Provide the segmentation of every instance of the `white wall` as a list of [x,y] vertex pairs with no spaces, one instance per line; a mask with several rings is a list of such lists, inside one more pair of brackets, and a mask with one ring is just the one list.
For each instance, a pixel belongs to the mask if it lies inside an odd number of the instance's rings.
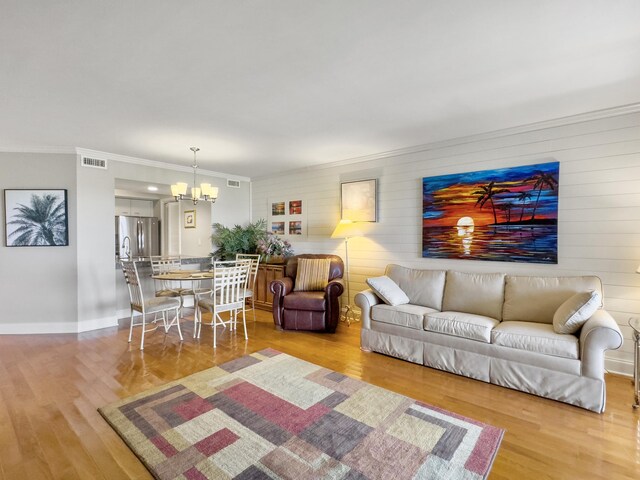
[[[115,178],[119,178],[168,184],[177,181],[193,181],[190,174],[154,166],[142,165],[109,159],[107,170],[81,167],[79,156],[75,154],[20,153],[0,153],[0,188],[68,188],[70,246],[45,248],[23,247],[6,247],[3,241],[0,247],[0,301],[3,306],[3,313],[0,317],[0,333],[36,333],[84,331],[116,324],[117,310],[115,274],[114,225],[114,192]],[[209,217],[205,215],[202,225],[210,231],[212,221],[218,221],[216,210],[224,212],[225,218],[244,222],[250,218],[250,184],[242,181],[240,189],[227,188],[225,178],[206,177],[212,184],[220,187],[220,196]],[[116,282],[124,281],[119,274]],[[1,227],[4,238],[4,222]],[[205,252],[211,252],[210,245]]]
[[[304,241],[293,241],[296,253],[317,252],[344,254],[344,243],[328,238],[339,219],[340,181],[378,178],[379,198],[379,222],[370,226],[367,236],[350,240],[351,296],[366,287],[365,278],[382,274],[386,265],[392,262],[415,267],[486,272],[503,271],[510,273],[552,275],[596,274],[603,280],[605,291],[605,306],[621,327],[626,342],[621,350],[607,353],[607,366],[610,370],[630,373],[632,365],[632,338],[627,322],[630,316],[640,314],[640,276],[634,272],[640,263],[640,113],[622,113],[610,111],[425,146],[358,162],[346,162],[253,180],[253,219],[268,218],[268,197],[275,196],[305,199],[310,236]],[[495,262],[431,259],[421,258],[421,177],[538,163],[551,160],[560,161],[559,236],[559,263],[555,265],[518,264]]]
[[[2,213],[0,257],[0,303],[2,310],[0,317],[0,331],[4,333],[38,332],[51,328],[57,331],[76,331],[78,302],[77,297],[77,250],[76,156],[67,154],[0,153],[0,188],[4,190],[0,200],[0,209]],[[67,189],[69,236],[69,246],[49,247],[7,247],[5,239],[4,189],[26,189],[30,188]]]
[[[212,204],[205,202],[199,202],[196,206],[191,202],[183,202],[180,202],[180,212],[179,225],[181,240],[181,250],[180,254],[186,256],[196,256],[205,257],[211,253],[212,249],[210,237],[212,232]],[[196,228],[185,228],[184,221],[185,218],[184,211],[195,210],[196,216]],[[214,203],[213,208],[216,208]]]

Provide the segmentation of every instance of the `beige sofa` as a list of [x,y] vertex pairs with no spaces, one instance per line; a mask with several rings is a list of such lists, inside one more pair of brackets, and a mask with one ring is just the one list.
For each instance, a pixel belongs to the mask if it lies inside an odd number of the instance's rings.
[[576,334],[557,334],[553,328],[553,317],[558,307],[575,293],[594,290],[602,294],[602,284],[596,276],[561,277],[512,276],[499,273],[484,274],[437,270],[420,270],[389,264],[385,273],[407,294],[410,303],[396,306],[386,305],[371,289],[358,293],[354,299],[362,312],[361,346],[363,350],[379,352],[416,363],[575,405],[597,412],[604,412],[606,397],[604,374],[604,351],[622,346],[622,334],[614,319],[600,307]]

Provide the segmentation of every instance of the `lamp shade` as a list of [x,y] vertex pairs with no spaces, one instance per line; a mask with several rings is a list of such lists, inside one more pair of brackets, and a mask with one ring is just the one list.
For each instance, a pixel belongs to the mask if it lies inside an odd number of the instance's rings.
[[337,225],[332,234],[331,233],[331,238],[349,238],[363,236],[363,233],[359,227],[357,223],[355,223],[350,220],[341,220]]
[[636,271],[636,273],[640,273],[640,266],[639,266]]

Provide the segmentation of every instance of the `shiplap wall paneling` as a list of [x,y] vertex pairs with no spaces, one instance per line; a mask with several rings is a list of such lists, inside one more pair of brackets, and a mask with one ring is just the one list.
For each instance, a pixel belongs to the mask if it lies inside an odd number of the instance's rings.
[[[344,242],[328,238],[339,219],[339,183],[347,178],[369,178],[372,171],[377,172],[379,222],[367,226],[366,237],[353,239],[349,242],[351,302],[355,293],[366,288],[367,277],[381,275],[389,262],[413,267],[484,272],[501,271],[514,274],[559,275],[596,274],[602,279],[605,292],[605,306],[621,327],[626,342],[621,350],[607,353],[607,367],[611,370],[629,374],[632,368],[632,346],[631,331],[627,324],[629,317],[640,314],[640,275],[634,272],[640,263],[640,123],[640,113],[588,115],[433,144],[382,155],[360,161],[346,161],[255,180],[253,186],[253,218],[267,218],[268,209],[267,200],[274,192],[291,198],[299,194],[306,199],[310,235],[303,241],[292,241],[297,253],[318,252],[334,253],[344,256]],[[559,264],[549,265],[421,258],[421,177],[514,166],[555,160],[560,161],[559,240]]]

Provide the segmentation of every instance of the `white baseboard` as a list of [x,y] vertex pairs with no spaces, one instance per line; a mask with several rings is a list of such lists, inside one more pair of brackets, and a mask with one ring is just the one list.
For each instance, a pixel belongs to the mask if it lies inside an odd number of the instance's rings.
[[111,327],[118,325],[118,316],[111,316],[98,319],[85,320],[78,322],[77,328],[77,332],[83,332]]
[[633,376],[633,370],[634,366],[633,361],[629,360],[613,359],[605,359],[605,368],[607,372],[618,374],[626,376]]
[[85,320],[78,322],[51,322],[29,323],[14,323],[0,324],[0,334],[47,334],[70,333],[77,333],[100,329],[118,325],[117,319],[114,315],[113,317],[106,317],[98,319]]

